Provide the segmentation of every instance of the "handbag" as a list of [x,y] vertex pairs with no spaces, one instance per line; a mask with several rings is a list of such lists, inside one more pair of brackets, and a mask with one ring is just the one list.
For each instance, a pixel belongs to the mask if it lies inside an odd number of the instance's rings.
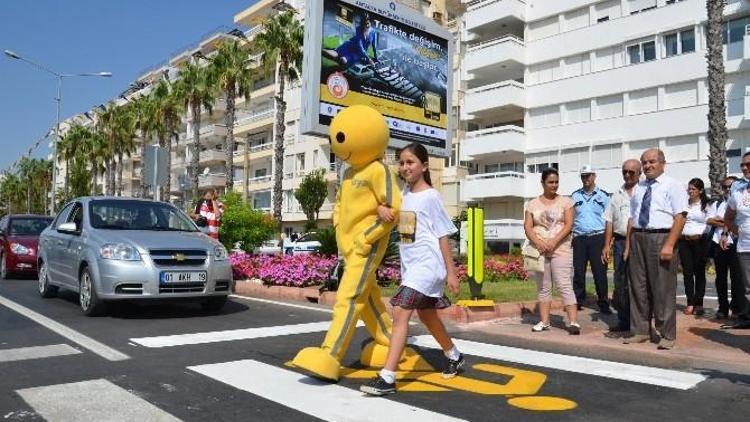
[[199,227],[206,227],[208,224],[208,219],[204,216],[198,216],[195,221],[196,225]]
[[522,248],[521,252],[523,257],[523,261],[525,270],[529,272],[533,271],[538,272],[544,272],[544,261],[545,257],[532,245],[530,241],[526,240]]

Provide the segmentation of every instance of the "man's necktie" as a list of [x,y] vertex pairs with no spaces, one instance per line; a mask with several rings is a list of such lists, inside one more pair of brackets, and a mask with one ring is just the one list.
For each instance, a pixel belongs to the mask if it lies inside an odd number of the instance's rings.
[[647,228],[649,222],[650,216],[650,211],[652,191],[652,185],[657,180],[651,180],[647,179],[646,181],[647,187],[642,200],[638,221],[639,227],[643,229]]

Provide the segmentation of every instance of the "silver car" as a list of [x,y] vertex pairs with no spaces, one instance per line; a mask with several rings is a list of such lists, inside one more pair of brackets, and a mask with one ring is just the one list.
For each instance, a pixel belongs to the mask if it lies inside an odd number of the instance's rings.
[[206,311],[218,311],[225,304],[233,286],[232,270],[226,249],[217,241],[202,233],[185,213],[170,204],[140,199],[112,197],[82,197],[70,202],[60,211],[51,225],[40,234],[38,258],[39,294],[46,298],[55,296],[59,287],[78,292],[80,306],[84,314],[91,316],[102,313],[108,301],[134,299],[197,299]]

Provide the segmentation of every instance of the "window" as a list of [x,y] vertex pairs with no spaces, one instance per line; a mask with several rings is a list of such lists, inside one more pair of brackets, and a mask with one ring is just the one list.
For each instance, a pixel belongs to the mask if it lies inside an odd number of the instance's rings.
[[531,127],[538,128],[556,126],[561,124],[560,108],[558,105],[554,105],[530,110]]
[[692,161],[698,159],[698,139],[694,136],[687,136],[685,137],[678,137],[667,139],[665,143],[664,153],[669,162],[673,162]]
[[728,22],[725,27],[724,38],[724,43],[731,43],[729,44],[742,42],[745,34],[745,26],[750,24],[750,17],[746,17],[744,18],[737,19]]
[[597,168],[616,168],[620,166],[622,162],[622,149],[620,144],[612,144],[610,145],[601,145],[593,147],[592,156],[592,164]]
[[629,106],[628,110],[630,115],[643,113],[652,112],[657,110],[657,88],[652,88],[643,90],[631,92],[629,96]]
[[590,21],[589,14],[589,8],[585,7],[565,14],[563,16],[564,25],[566,31],[570,31],[588,26]]
[[597,98],[596,102],[597,106],[597,113],[596,118],[601,119],[620,117],[623,115],[623,98],[622,94],[612,95],[612,96]]
[[630,45],[627,47],[627,51],[629,60],[629,64],[633,64],[650,61],[656,59],[656,54],[655,41],[645,41],[639,43]]
[[665,43],[665,49],[666,57],[670,57],[675,55],[687,53],[695,51],[695,38],[694,29],[690,29],[666,35],[664,36]]
[[558,155],[556,151],[546,152],[531,154],[526,155],[526,164],[527,172],[532,173],[541,173],[545,169],[550,167],[558,169]]
[[620,0],[607,0],[609,1],[602,2],[595,5],[596,17],[598,23],[604,22],[613,19],[617,18],[621,16],[621,4]]
[[728,173],[735,173],[740,169],[741,157],[742,154],[741,149],[738,148],[734,149],[729,149],[726,151],[728,166]]
[[585,164],[589,163],[589,150],[587,146],[582,148],[574,148],[563,150],[561,153],[561,157],[560,162],[562,163],[561,170],[562,172],[577,171]]
[[566,123],[574,123],[585,122],[590,120],[590,100],[584,100],[582,101],[573,102],[565,105],[566,113]]
[[664,98],[664,104],[662,109],[667,109],[692,106],[696,105],[697,101],[697,85],[695,81],[685,83],[669,85],[665,87]]
[[594,67],[596,71],[606,70],[611,69],[615,67],[615,56],[616,52],[615,48],[611,48],[598,49],[595,53],[595,62]]
[[539,21],[529,23],[528,30],[529,37],[529,41],[543,38],[551,36],[559,33],[560,31],[559,19],[558,16],[552,16],[552,17]]
[[635,14],[644,11],[653,9],[657,7],[657,0],[628,0],[628,3],[630,14]]

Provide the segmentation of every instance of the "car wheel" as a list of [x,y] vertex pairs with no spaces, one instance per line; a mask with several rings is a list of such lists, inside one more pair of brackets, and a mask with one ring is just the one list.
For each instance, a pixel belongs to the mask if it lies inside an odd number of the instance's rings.
[[45,261],[41,261],[38,271],[38,290],[41,297],[46,298],[50,298],[56,296],[58,290],[58,286],[53,286],[49,284],[48,273],[48,267]]
[[2,280],[8,279],[8,274],[6,261],[4,253],[0,253],[0,279],[4,279]]
[[79,302],[82,312],[87,316],[96,316],[103,313],[105,305],[98,297],[96,291],[94,282],[89,269],[86,266],[81,273],[79,281]]
[[223,307],[226,303],[228,299],[226,295],[221,297],[213,297],[206,300],[201,303],[202,309],[207,312],[219,312]]

